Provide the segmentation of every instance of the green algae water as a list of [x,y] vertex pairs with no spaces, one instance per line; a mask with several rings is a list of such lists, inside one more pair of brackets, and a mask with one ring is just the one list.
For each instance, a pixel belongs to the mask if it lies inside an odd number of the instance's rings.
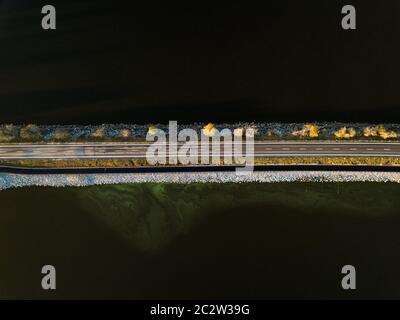
[[[95,186],[80,188],[26,188],[1,191],[0,236],[1,261],[0,268],[0,298],[196,298],[400,298],[400,292],[400,209],[400,184],[356,183],[284,183],[268,184],[250,183],[246,184],[138,184]],[[41,266],[52,263],[57,269],[57,290],[50,293],[40,288]],[[350,293],[341,289],[341,267],[347,264],[355,265],[357,272],[357,290]]]

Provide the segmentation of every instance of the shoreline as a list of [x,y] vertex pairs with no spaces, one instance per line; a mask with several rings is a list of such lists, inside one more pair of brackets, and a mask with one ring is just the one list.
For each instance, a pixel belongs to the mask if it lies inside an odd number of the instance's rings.
[[233,172],[189,172],[170,173],[166,172],[154,173],[100,174],[84,174],[30,175],[7,173],[0,173],[0,190],[25,187],[81,187],[97,185],[107,185],[137,183],[176,183],[180,184],[201,183],[268,183],[291,182],[361,182],[400,183],[400,172],[367,172],[345,171],[281,171],[277,172],[271,171],[256,171],[249,175],[240,176]]

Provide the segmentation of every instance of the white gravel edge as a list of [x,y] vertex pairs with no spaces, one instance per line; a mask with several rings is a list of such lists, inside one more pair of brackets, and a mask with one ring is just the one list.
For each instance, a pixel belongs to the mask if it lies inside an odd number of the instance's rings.
[[244,176],[239,176],[234,172],[208,172],[186,173],[140,173],[118,174],[70,174],[48,175],[32,175],[10,174],[6,173],[0,174],[0,190],[22,187],[37,186],[64,187],[72,186],[77,187],[96,185],[106,185],[128,183],[179,183],[183,184],[190,183],[225,183],[232,182],[236,183],[253,182],[269,183],[284,182],[387,182],[400,183],[400,173],[396,172],[392,173],[388,172],[359,172],[337,171],[332,172],[320,171],[314,171],[310,172],[302,171],[265,171],[263,172],[253,172],[252,174]]

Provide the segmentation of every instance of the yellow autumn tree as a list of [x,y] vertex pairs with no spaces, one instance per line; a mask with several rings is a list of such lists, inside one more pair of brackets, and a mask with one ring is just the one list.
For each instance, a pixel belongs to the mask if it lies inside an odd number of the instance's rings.
[[157,132],[157,128],[153,126],[150,126],[148,129],[148,134],[151,135],[155,135]]
[[319,126],[315,124],[305,124],[301,130],[296,131],[292,132],[292,135],[296,136],[303,137],[317,138],[319,135]]
[[387,130],[383,125],[379,125],[377,126],[372,126],[364,128],[363,133],[364,136],[367,137],[380,137],[384,139],[395,138],[399,137],[398,136],[398,134],[394,131]]
[[202,131],[205,136],[210,137],[214,136],[215,132],[216,134],[216,129],[214,125],[212,123],[208,123],[207,125],[203,127]]
[[130,130],[126,129],[122,129],[119,134],[119,136],[123,138],[127,138],[131,136],[131,134]]
[[356,131],[355,129],[350,127],[351,128],[344,127],[335,132],[335,137],[341,139],[345,138],[346,139],[352,138],[356,136]]
[[103,138],[105,135],[105,133],[103,129],[98,129],[90,135],[92,136],[90,137],[97,138]]

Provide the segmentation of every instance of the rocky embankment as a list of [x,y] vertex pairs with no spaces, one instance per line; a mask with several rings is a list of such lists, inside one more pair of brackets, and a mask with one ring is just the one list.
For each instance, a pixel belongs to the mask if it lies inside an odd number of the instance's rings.
[[68,187],[81,187],[95,185],[103,185],[133,183],[227,183],[233,182],[235,183],[258,182],[262,183],[289,182],[391,182],[400,183],[400,172],[350,172],[338,171],[334,172],[316,171],[305,172],[303,171],[281,172],[274,172],[266,171],[264,172],[253,172],[252,174],[243,176],[238,175],[234,172],[208,172],[186,173],[140,173],[118,174],[74,174],[40,175],[0,174],[0,190],[12,188],[35,186]]

